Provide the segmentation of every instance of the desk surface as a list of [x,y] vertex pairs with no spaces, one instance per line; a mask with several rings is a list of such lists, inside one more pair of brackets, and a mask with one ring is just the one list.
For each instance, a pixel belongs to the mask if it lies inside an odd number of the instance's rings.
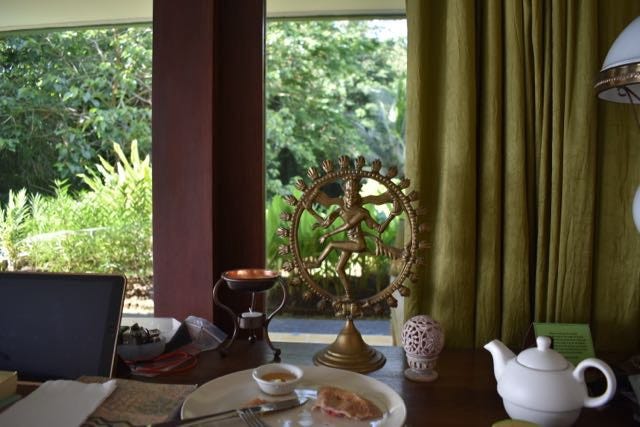
[[[436,368],[440,377],[433,383],[418,383],[407,380],[403,374],[406,364],[403,350],[399,347],[375,347],[385,355],[387,362],[383,368],[368,375],[387,384],[402,396],[407,406],[407,427],[430,426],[491,426],[494,422],[508,418],[497,392],[490,354],[483,350],[445,350],[441,355]],[[231,348],[228,356],[222,357],[217,351],[200,354],[198,365],[191,371],[145,380],[162,383],[181,383],[202,384],[212,379],[240,370],[248,369],[273,361],[273,354],[263,341],[252,344],[239,339]],[[576,426],[638,426],[632,420],[631,408],[622,401],[616,401],[598,409],[583,409]],[[285,343],[273,343],[282,350],[281,361],[299,365],[312,365],[312,355],[325,346],[317,344]]]

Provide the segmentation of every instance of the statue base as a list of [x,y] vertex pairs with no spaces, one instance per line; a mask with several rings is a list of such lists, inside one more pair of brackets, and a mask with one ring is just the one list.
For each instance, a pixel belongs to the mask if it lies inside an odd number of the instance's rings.
[[381,368],[386,363],[386,358],[382,354],[365,343],[360,333],[355,326],[352,319],[347,319],[346,323],[334,342],[324,349],[314,355],[313,360],[315,365],[320,365],[362,373],[374,371]]

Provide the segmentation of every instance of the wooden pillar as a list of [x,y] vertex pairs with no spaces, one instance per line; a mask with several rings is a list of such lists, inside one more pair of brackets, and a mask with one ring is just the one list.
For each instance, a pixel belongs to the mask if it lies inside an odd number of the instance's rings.
[[[152,161],[153,165],[154,283],[155,316],[173,316],[180,320],[191,314],[210,319],[228,329],[227,313],[214,312],[210,288],[222,271],[240,267],[262,267],[265,261],[264,234],[264,103],[263,99],[264,63],[263,55],[265,6],[263,0],[237,2],[233,0],[193,0],[186,2],[154,1]],[[222,294],[224,301],[242,308],[247,304],[247,298]]]
[[[214,114],[217,121],[214,132],[215,141],[214,148],[214,210],[213,233],[214,272],[217,276],[225,270],[252,267],[264,267],[266,261],[265,250],[265,195],[264,128],[264,38],[266,12],[264,0],[241,1],[233,0],[217,0],[216,4],[217,25],[215,62],[219,64],[214,97]],[[223,292],[222,298],[238,311],[246,311],[250,301],[248,295],[243,298]],[[213,313],[217,323],[230,328],[229,316],[218,309]]]

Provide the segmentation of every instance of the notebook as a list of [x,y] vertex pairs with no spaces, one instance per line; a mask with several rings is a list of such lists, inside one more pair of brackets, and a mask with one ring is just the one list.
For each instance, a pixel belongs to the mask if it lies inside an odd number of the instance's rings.
[[33,381],[40,382],[52,379],[75,379],[83,375],[112,376],[115,364],[115,354],[126,281],[123,276],[112,275],[34,273],[0,273],[0,370],[17,370],[19,381]]

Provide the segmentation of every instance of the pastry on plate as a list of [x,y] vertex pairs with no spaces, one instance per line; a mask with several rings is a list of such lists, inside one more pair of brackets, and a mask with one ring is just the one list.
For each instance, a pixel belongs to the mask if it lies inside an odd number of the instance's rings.
[[341,417],[363,421],[381,418],[383,415],[382,411],[371,401],[353,392],[336,387],[328,386],[324,386],[319,388],[316,402],[312,409],[319,409],[324,413],[332,416]]

